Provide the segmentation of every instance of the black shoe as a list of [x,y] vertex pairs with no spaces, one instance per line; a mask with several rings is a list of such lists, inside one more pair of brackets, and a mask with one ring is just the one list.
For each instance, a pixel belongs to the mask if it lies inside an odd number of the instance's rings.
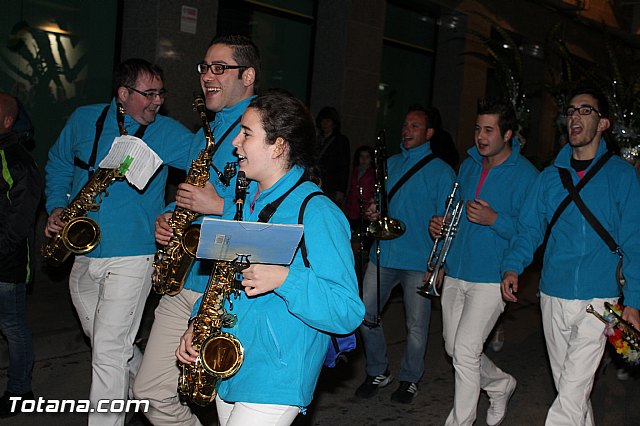
[[[6,391],[0,399],[0,418],[5,418],[15,416],[21,413],[22,403],[23,400],[34,400],[35,398],[33,392],[29,392],[22,394],[16,394]],[[12,397],[19,397],[22,399],[15,402],[15,410],[12,411],[12,407],[14,402],[9,399]]]
[[371,398],[377,393],[379,388],[382,388],[388,385],[393,379],[393,378],[389,370],[382,374],[377,376],[367,376],[363,384],[358,387],[355,393],[356,396],[362,398]]
[[391,398],[392,401],[404,404],[408,404],[412,402],[418,391],[418,388],[416,383],[401,381],[397,390],[392,393]]

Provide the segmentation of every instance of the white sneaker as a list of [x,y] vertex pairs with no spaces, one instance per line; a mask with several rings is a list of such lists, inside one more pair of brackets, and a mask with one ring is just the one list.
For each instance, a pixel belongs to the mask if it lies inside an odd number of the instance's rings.
[[486,422],[488,426],[496,426],[500,425],[506,416],[508,403],[515,391],[517,383],[516,379],[510,376],[505,392],[501,395],[494,398],[490,398],[490,406],[487,411]]

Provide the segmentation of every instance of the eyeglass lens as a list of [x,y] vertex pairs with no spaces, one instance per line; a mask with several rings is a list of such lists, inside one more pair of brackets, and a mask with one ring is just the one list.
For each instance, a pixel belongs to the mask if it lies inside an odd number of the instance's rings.
[[572,107],[568,107],[565,111],[565,116],[569,117],[571,116],[577,111],[579,115],[590,115],[592,111],[598,111],[594,108],[589,106],[583,106],[578,108]]

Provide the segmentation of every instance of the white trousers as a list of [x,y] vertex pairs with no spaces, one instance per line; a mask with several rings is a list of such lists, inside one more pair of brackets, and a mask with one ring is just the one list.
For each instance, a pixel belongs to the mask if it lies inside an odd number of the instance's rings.
[[[69,279],[70,294],[84,331],[90,340],[92,352],[92,379],[90,391],[90,398],[93,408],[100,399],[112,400],[116,399],[125,400],[129,398],[129,389],[138,370],[142,357],[141,351],[134,349],[134,340],[139,327],[144,307],[151,285],[152,255],[100,258],[76,257]],[[89,413],[88,425],[123,425],[126,413]]]
[[216,405],[217,409],[219,426],[287,426],[292,424],[299,412],[299,407],[284,405],[266,404],[246,403],[242,402],[228,403],[216,396]]
[[490,397],[500,396],[506,392],[510,376],[497,367],[483,352],[484,343],[504,309],[505,303],[502,298],[499,283],[475,283],[449,277],[445,277],[441,298],[443,323],[443,334],[446,352],[452,357],[455,371],[455,388],[454,405],[445,423],[446,426],[471,425],[475,422],[480,389],[484,389]]
[[611,298],[584,300],[569,300],[557,298],[541,293],[541,306],[544,334],[555,386],[558,394],[548,412],[545,424],[549,426],[590,426],[594,425],[593,413],[590,401],[590,397],[595,375],[604,351],[606,340],[604,333],[605,325],[593,315],[586,312],[587,305],[592,304],[600,313],[604,312],[604,302],[616,303],[617,299]]
[[149,410],[145,415],[154,426],[168,426],[172,425],[201,426],[199,419],[192,413],[190,408],[180,403],[177,391],[178,378],[180,373],[175,352],[179,344],[180,338],[188,327],[188,322],[195,302],[202,294],[184,289],[175,296],[164,295],[160,300],[155,312],[155,319],[147,343],[143,360],[134,384],[133,391],[136,398],[149,400],[150,404]]

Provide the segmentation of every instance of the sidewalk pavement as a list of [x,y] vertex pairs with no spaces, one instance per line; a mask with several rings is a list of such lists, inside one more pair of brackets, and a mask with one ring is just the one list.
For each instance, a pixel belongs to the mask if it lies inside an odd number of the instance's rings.
[[[361,345],[350,354],[348,363],[323,371],[316,391],[316,395],[307,415],[298,417],[295,426],[327,425],[442,425],[452,405],[453,397],[453,367],[443,348],[439,299],[433,305],[425,375],[413,403],[409,405],[394,404],[388,399],[397,386],[397,380],[369,400],[354,398],[354,392],[364,379],[364,357]],[[46,399],[87,399],[91,378],[90,353],[71,303],[67,286],[67,270],[53,273],[38,266],[33,290],[27,301],[36,357],[33,379],[33,393]],[[523,275],[519,303],[509,305],[503,317],[505,332],[505,348],[496,353],[487,348],[487,353],[499,367],[516,377],[518,386],[509,406],[508,413],[503,425],[542,425],[555,393],[547,360],[541,328],[540,311],[536,295],[539,273],[534,268]],[[610,365],[599,372],[592,396],[596,425],[629,426],[640,424],[640,388],[638,380],[618,381],[614,365]],[[383,316],[392,373],[397,376],[406,340],[401,293],[394,294]],[[2,420],[2,426],[86,425],[86,413],[29,413]],[[0,389],[4,389],[6,382],[7,348],[4,339],[0,339]],[[480,397],[476,426],[484,426],[488,397],[483,393]],[[206,425],[215,425],[215,407],[202,412]],[[147,334],[152,318],[152,309],[147,309],[141,336]],[[137,424],[145,424],[137,418]],[[423,297],[416,294],[408,296]]]

